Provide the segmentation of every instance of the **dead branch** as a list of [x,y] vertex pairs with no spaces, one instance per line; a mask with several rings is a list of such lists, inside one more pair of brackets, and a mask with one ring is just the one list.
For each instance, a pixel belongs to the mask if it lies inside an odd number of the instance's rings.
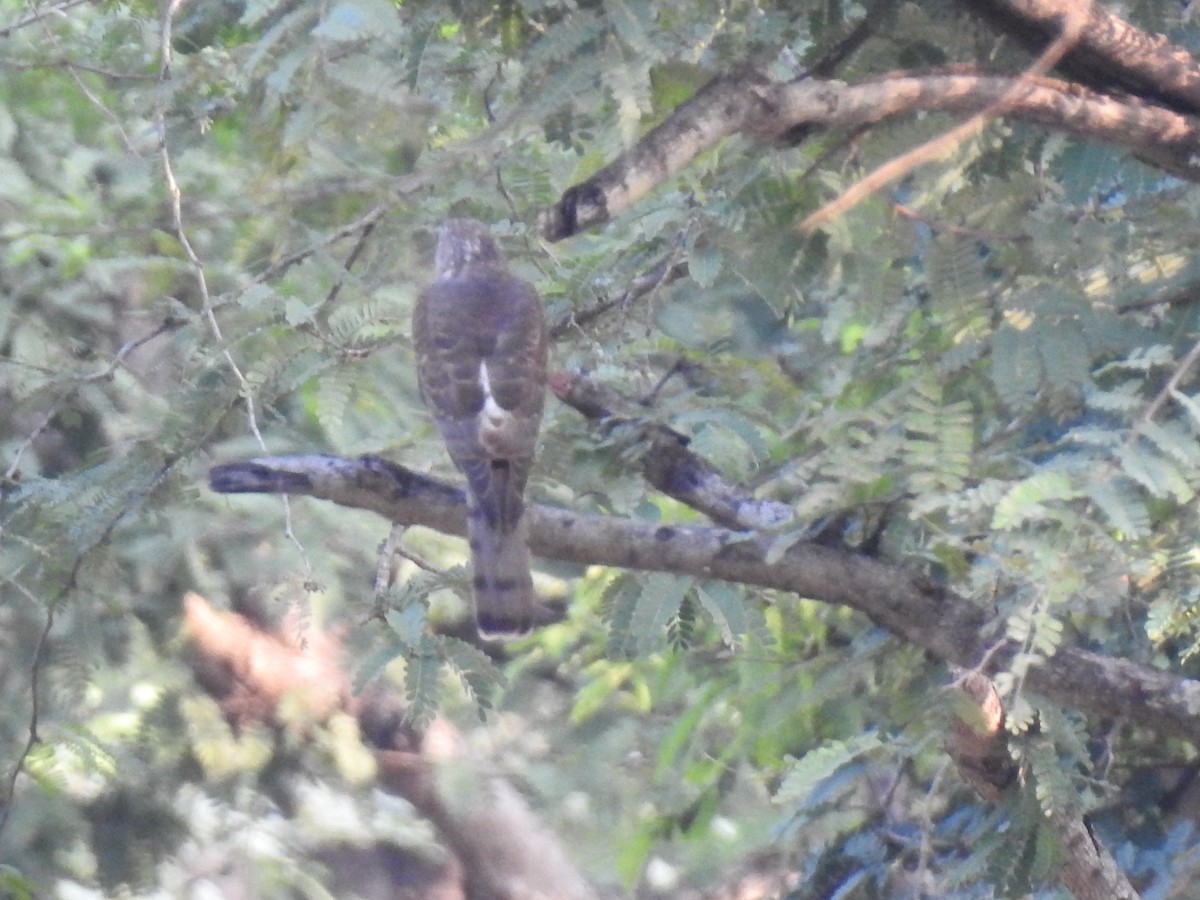
[[943,133],[889,160],[843,191],[839,196],[805,218],[798,227],[802,231],[813,231],[826,222],[843,214],[870,195],[903,177],[916,168],[957,151],[968,139],[977,135],[993,120],[1004,114],[1020,101],[1028,87],[1045,74],[1076,42],[1095,0],[1085,0],[1070,7],[1062,20],[1060,34],[1032,65],[1015,80],[1003,94],[986,107]]
[[[999,695],[990,679],[974,670],[961,677],[954,688],[959,695],[946,749],[966,780],[990,803],[1000,803],[1007,793],[1024,787],[1018,779],[1017,767],[1008,751],[1004,709]],[[1049,817],[1049,824],[1057,833],[1063,854],[1060,876],[1064,884],[1077,900],[1136,900],[1138,895],[1111,855],[1091,830],[1081,814],[1076,809],[1056,809]]]
[[[1097,90],[1125,92],[1186,113],[1200,113],[1200,65],[1185,48],[1173,44],[1163,35],[1148,33],[1136,28],[1097,4],[1092,4],[1077,42],[1058,65],[1058,69],[1073,80]],[[1079,7],[1077,0],[963,0],[964,6],[991,23],[994,27],[1017,38],[1034,52],[1039,53],[1059,34],[1063,21]]]

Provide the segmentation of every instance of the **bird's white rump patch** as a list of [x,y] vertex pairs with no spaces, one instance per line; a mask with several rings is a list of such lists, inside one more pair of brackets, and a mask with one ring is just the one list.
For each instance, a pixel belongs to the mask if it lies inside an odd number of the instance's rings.
[[486,446],[491,442],[504,441],[515,424],[513,415],[499,406],[493,395],[486,363],[481,361],[479,372],[479,384],[484,396],[484,404],[479,416],[480,441]]

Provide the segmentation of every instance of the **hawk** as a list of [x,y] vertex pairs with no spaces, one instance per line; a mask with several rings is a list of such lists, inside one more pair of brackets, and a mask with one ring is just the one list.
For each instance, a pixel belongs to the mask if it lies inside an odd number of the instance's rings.
[[533,460],[543,410],[547,353],[546,330],[540,298],[532,285],[510,273],[492,236],[481,222],[470,219],[450,219],[439,228],[435,260],[436,278],[419,296],[414,310],[413,333],[421,394],[438,427],[451,458],[467,480],[468,532],[474,578],[476,622],[482,635],[493,637],[517,636],[531,629],[535,607],[524,495]]

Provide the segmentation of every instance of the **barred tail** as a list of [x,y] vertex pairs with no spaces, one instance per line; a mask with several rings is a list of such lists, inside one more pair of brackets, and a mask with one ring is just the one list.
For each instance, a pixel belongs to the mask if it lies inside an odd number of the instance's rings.
[[476,623],[482,636],[495,639],[516,637],[526,633],[532,628],[536,603],[531,576],[531,557],[528,545],[528,525],[522,496],[526,471],[514,470],[507,462],[495,461],[489,464],[485,486],[482,472],[467,472],[470,485],[468,531],[474,578]]
[[523,635],[532,628],[535,604],[531,573],[531,559],[529,550],[527,521],[524,515],[518,518],[512,531],[502,531],[489,523],[484,516],[473,512],[468,522],[468,533],[471,546],[474,577],[476,622],[481,635],[491,638],[508,638]]

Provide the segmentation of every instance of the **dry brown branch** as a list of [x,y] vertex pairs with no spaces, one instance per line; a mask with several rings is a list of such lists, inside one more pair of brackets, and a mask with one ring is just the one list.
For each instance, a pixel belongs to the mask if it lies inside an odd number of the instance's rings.
[[[1088,10],[1079,39],[1057,68],[1074,80],[1098,90],[1126,92],[1183,112],[1200,113],[1200,65],[1185,48],[1173,44],[1163,35],[1148,33],[1136,28],[1095,3]],[[1033,52],[1039,52],[1059,34],[1062,21],[1080,7],[1078,0],[963,0],[964,6],[1025,43]]]
[[[535,555],[567,561],[691,575],[771,588],[859,610],[880,626],[947,662],[974,668],[987,652],[981,634],[990,617],[989,611],[904,566],[840,549],[800,541],[775,561],[772,551],[775,537],[702,526],[659,525],[608,517],[584,515],[547,507],[532,508],[531,547]],[[376,457],[345,458],[309,455],[258,459],[216,467],[210,473],[211,488],[222,493],[287,493],[308,495],[349,507],[374,511],[394,522],[423,525],[449,534],[465,535],[465,504],[461,490]],[[1064,646],[1048,661],[1029,670],[1026,687],[1066,706],[1108,718],[1120,718],[1162,734],[1193,738],[1200,730],[1200,683],[1129,661]],[[1010,663],[1013,648],[1007,645],[989,657],[987,671],[999,671]]]
[[[595,894],[568,860],[559,842],[542,826],[523,798],[505,779],[487,773],[482,762],[472,759],[456,729],[447,720],[435,719],[426,729],[417,729],[404,719],[402,703],[393,695],[380,688],[352,697],[336,640],[310,630],[301,642],[295,639],[296,628],[287,626],[267,634],[242,616],[214,610],[201,596],[190,593],[184,600],[185,624],[193,650],[192,666],[201,684],[218,699],[227,717],[240,724],[256,721],[272,722],[281,699],[303,699],[310,722],[321,722],[341,710],[357,717],[362,735],[376,747],[379,786],[406,799],[434,825],[453,859],[424,890],[420,897],[523,898],[538,900],[593,900]],[[476,786],[465,806],[448,801],[439,784],[442,768],[453,767],[456,784],[469,777]]]
[[949,737],[945,749],[966,781],[982,796],[991,803],[1000,803],[1004,793],[1016,782],[1018,771],[1007,749],[1004,727],[1005,715],[1001,699],[991,679],[977,671],[970,671],[958,678],[951,690],[956,694],[951,705],[953,710]]

